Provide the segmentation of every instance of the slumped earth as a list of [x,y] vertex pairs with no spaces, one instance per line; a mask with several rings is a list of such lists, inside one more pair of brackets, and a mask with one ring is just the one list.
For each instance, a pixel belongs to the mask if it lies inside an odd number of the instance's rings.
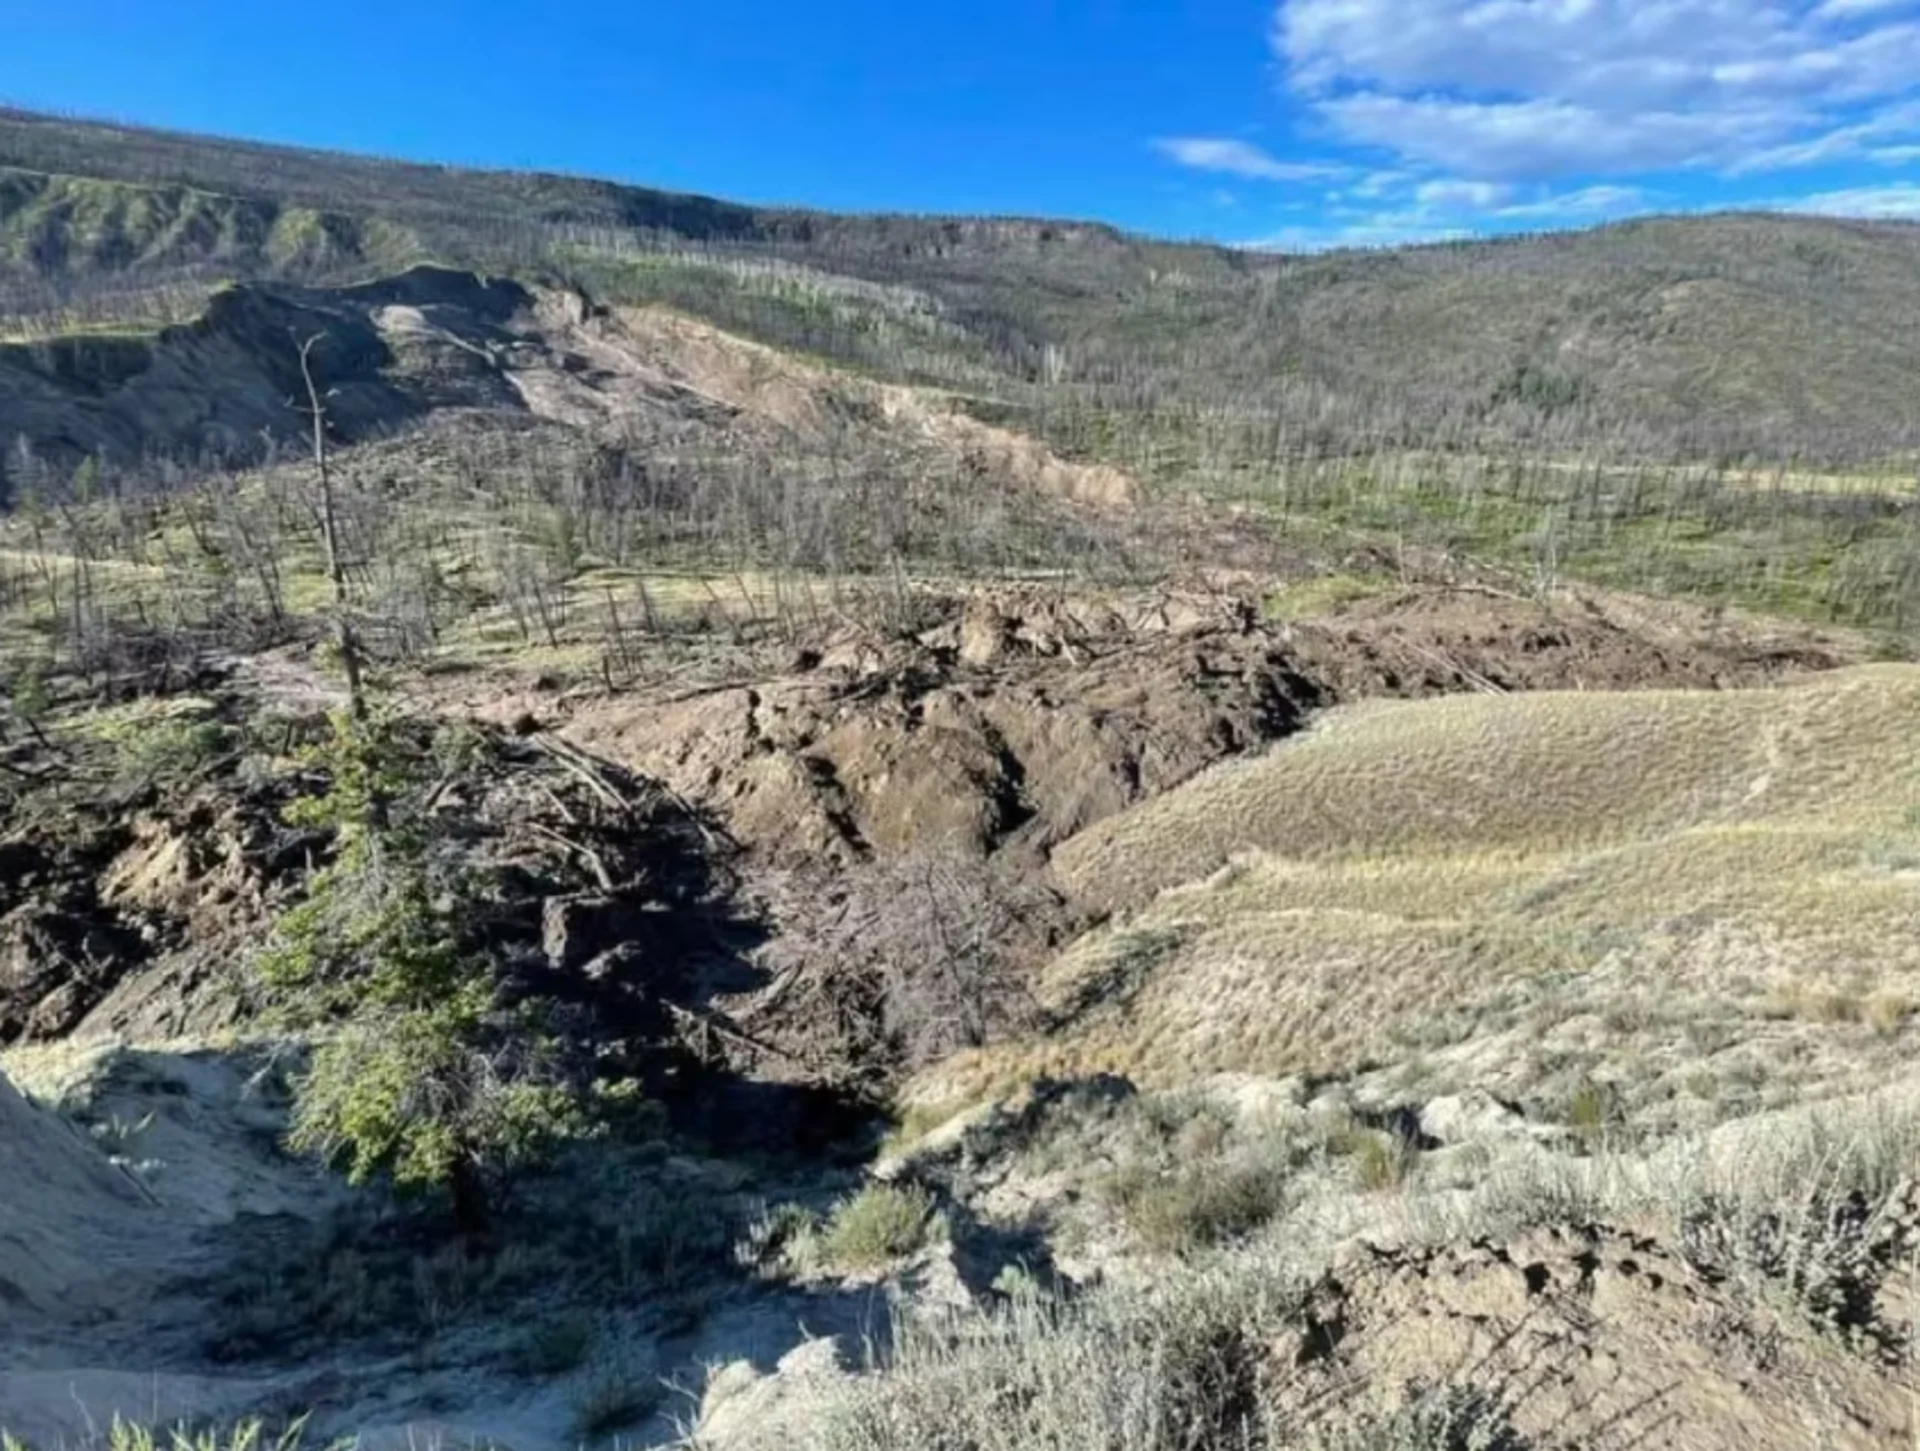
[[[778,214],[583,182],[391,167],[4,114],[0,123],[0,1419],[25,1451],[694,1446],[719,1451],[1546,1451],[1550,1448],[1911,1448],[1920,1432],[1920,665],[1920,506],[1913,489],[1910,229],[1799,218],[1676,218],[1512,244],[1299,259],[1158,244],[1078,225]],[[389,1152],[356,1185],[303,1129],[332,1054],[432,1009],[469,1030],[340,1086],[362,1132],[554,1088],[477,1127],[498,1157],[400,1194]],[[407,971],[439,991],[409,1019],[366,1012]]]

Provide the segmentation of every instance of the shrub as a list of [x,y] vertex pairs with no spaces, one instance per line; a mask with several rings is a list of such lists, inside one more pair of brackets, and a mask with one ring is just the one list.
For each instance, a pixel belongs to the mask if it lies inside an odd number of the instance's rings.
[[614,1266],[618,1282],[624,1289],[656,1291],[690,1286],[729,1262],[735,1221],[715,1205],[690,1206],[685,1190],[672,1192],[651,1184],[636,1185],[625,1198],[621,1218],[613,1230]]
[[1581,1084],[1569,1096],[1566,1112],[1567,1123],[1581,1142],[1591,1147],[1605,1136],[1618,1117],[1616,1096],[1608,1086],[1590,1081]]
[[545,1025],[535,1005],[500,1006],[497,967],[471,922],[485,885],[460,866],[432,809],[437,776],[459,765],[437,762],[397,721],[359,720],[342,711],[329,739],[309,753],[308,764],[325,772],[326,788],[295,801],[286,814],[293,824],[329,829],[336,840],[333,860],[309,881],[305,899],[285,913],[256,970],[283,1022],[317,1031],[319,1046],[297,1083],[290,1146],[342,1166],[355,1183],[386,1173],[400,1189],[449,1189],[463,1230],[477,1232],[488,1226],[487,1178],[544,1157],[557,1141],[586,1134],[593,1125],[584,1073],[570,1072],[564,1045]]
[[1405,1140],[1394,1134],[1370,1133],[1361,1138],[1355,1157],[1361,1186],[1369,1192],[1383,1192],[1398,1188],[1404,1183],[1413,1166],[1415,1152]]
[[807,1254],[824,1267],[846,1270],[877,1268],[905,1258],[918,1251],[928,1240],[934,1206],[931,1194],[922,1187],[876,1183],[839,1202],[808,1246]]
[[734,1260],[739,1267],[752,1271],[763,1271],[793,1259],[816,1239],[822,1223],[820,1215],[804,1205],[788,1202],[772,1206],[747,1225],[734,1247]]
[[1379,1193],[1399,1188],[1405,1183],[1417,1161],[1417,1151],[1401,1135],[1345,1123],[1331,1129],[1326,1136],[1326,1149],[1330,1154],[1352,1158],[1360,1186],[1368,1193]]
[[1323,1451],[1527,1451],[1529,1443],[1515,1428],[1503,1397],[1468,1385],[1415,1386],[1410,1387],[1408,1398],[1393,1411],[1366,1413],[1320,1440]]
[[640,1423],[657,1413],[665,1399],[664,1389],[658,1381],[623,1364],[609,1363],[594,1370],[579,1395],[573,1409],[573,1432],[582,1441],[595,1440]]
[[[261,1420],[245,1420],[226,1427],[193,1427],[185,1424],[159,1429],[127,1422],[116,1416],[108,1431],[105,1451],[299,1451],[304,1441],[305,1418],[299,1418],[277,1434],[269,1434]],[[0,1430],[0,1451],[32,1451],[23,1442]],[[347,1441],[335,1442],[330,1451],[346,1451]]]
[[1273,1219],[1284,1206],[1289,1175],[1280,1163],[1267,1161],[1241,1163],[1214,1161],[1158,1173],[1137,1169],[1119,1172],[1104,1184],[1105,1195],[1121,1212],[1129,1228],[1145,1248],[1160,1254],[1184,1254],[1229,1243],[1246,1236]]
[[1271,1345],[1300,1305],[1301,1288],[1279,1273],[1240,1266],[1231,1272],[1202,1271],[1151,1287],[1113,1287],[1067,1302],[1026,1289],[993,1313],[898,1318],[891,1343],[875,1352],[875,1369],[837,1389],[811,1415],[799,1443],[809,1451],[895,1451],[908,1447],[951,1447],[979,1451],[1096,1447],[1109,1451],[1247,1451],[1296,1444],[1275,1421]]

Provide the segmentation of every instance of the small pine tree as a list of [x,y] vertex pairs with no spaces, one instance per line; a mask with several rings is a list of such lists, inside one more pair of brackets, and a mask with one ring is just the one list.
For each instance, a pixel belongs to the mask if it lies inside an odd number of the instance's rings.
[[[557,1141],[590,1131],[585,1095],[568,1073],[564,1048],[532,1006],[500,1007],[497,965],[475,941],[469,924],[485,886],[436,832],[431,807],[436,758],[388,717],[336,713],[329,736],[308,758],[328,778],[326,789],[295,801],[285,814],[293,824],[326,828],[334,835],[335,855],[310,881],[304,899],[284,914],[256,969],[282,1022],[315,1032],[314,1055],[297,1085],[289,1145],[343,1167],[355,1183],[385,1173],[402,1191],[442,1187],[451,1193],[457,1222],[470,1237],[488,1231],[490,1177],[542,1157]],[[441,751],[440,768],[458,770]]]

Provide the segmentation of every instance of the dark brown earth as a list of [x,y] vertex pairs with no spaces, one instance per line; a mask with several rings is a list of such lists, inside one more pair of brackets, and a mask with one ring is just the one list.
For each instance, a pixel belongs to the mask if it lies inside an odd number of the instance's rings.
[[[1653,615],[1631,601],[1574,596],[1548,605],[1488,590],[1424,588],[1383,596],[1310,621],[1273,621],[1234,595],[1171,592],[1097,601],[1035,589],[929,602],[931,621],[910,634],[847,628],[796,648],[788,669],[698,690],[573,694],[468,680],[437,706],[548,740],[643,783],[704,830],[703,851],[724,865],[730,900],[712,911],[767,944],[739,963],[730,944],[699,998],[725,1028],[722,1050],[760,1074],[809,1080],[871,1077],[875,1058],[918,1060],[1007,1026],[1021,994],[996,989],[1089,919],[1053,885],[1045,861],[1056,844],[1218,763],[1288,736],[1315,710],[1355,698],[1488,690],[1739,686],[1848,662],[1846,642],[1805,633]],[[231,761],[182,784],[87,783],[87,771],[67,769],[57,785],[10,795],[0,838],[0,1043],[125,1030],[166,1037],[229,1026],[243,1009],[236,970],[323,843],[280,821],[290,784],[242,776]],[[577,795],[578,777],[551,763],[520,813],[498,807],[502,850],[559,861],[571,827],[546,779]],[[881,982],[891,963],[932,958],[970,963],[930,1004],[919,986]],[[576,853],[545,885],[560,897],[594,886],[594,864]],[[237,719],[259,676],[236,672],[210,689]],[[992,1000],[993,1011],[961,1023],[950,999]]]

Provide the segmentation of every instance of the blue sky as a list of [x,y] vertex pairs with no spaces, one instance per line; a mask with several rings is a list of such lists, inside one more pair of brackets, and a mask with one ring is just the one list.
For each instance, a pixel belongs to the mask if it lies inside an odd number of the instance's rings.
[[1158,234],[1288,246],[1367,244],[1580,224],[1642,212],[1752,205],[1920,220],[1920,0],[971,0],[831,0],[808,8],[770,0],[574,0],[573,4],[335,0],[316,6],[204,0],[0,0],[0,100],[180,128],[458,163],[543,167],[749,200],[847,208],[1087,216]]

